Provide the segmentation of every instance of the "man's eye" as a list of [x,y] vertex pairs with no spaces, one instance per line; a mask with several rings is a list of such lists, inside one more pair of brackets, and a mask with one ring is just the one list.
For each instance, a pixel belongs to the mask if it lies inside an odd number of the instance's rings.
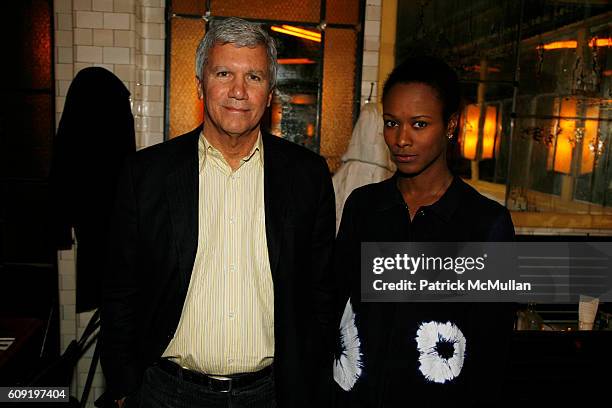
[[216,73],[216,76],[219,77],[225,77],[229,76],[229,72],[225,71],[220,71]]
[[256,81],[257,82],[261,81],[261,77],[257,75],[251,74],[249,77],[252,81]]
[[393,127],[397,127],[398,125],[399,124],[395,121],[391,120],[385,120],[384,122],[384,126],[389,128]]
[[424,128],[428,126],[428,123],[423,121],[417,121],[413,123],[413,127],[418,128]]

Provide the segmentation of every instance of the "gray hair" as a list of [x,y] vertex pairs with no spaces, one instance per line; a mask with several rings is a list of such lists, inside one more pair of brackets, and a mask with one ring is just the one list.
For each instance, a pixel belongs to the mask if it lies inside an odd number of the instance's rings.
[[201,41],[196,52],[196,77],[201,81],[203,80],[204,68],[207,64],[210,51],[216,44],[232,44],[238,47],[247,47],[251,48],[261,45],[265,47],[267,52],[270,86],[272,90],[276,85],[276,77],[278,69],[277,54],[276,45],[274,39],[262,28],[261,24],[253,23],[239,18],[231,17],[226,19],[212,21],[210,27]]

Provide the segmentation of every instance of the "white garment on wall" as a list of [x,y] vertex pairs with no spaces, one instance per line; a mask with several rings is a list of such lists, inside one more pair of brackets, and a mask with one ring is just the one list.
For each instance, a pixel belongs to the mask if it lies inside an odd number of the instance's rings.
[[333,177],[336,203],[336,233],[339,227],[345,201],[354,189],[364,185],[378,182],[389,178],[395,171],[395,166],[391,158],[383,136],[383,119],[375,103],[367,103],[361,109],[360,115],[353,131],[347,151],[342,157],[342,164]]

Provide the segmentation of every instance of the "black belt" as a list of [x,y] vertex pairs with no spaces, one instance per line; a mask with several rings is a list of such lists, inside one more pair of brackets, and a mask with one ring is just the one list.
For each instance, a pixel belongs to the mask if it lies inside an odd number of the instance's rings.
[[209,375],[186,369],[175,363],[166,359],[160,359],[156,365],[165,372],[173,376],[192,383],[210,387],[211,391],[222,392],[229,392],[233,389],[246,387],[261,379],[271,375],[272,371],[271,365],[257,372],[227,376],[227,379],[222,379],[214,378]]

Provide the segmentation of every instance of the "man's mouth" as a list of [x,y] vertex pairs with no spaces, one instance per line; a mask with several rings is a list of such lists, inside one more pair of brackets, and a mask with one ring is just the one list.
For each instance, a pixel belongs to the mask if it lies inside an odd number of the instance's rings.
[[249,111],[249,109],[245,108],[241,108],[229,106],[224,106],[225,109],[230,112],[239,113],[244,113]]

